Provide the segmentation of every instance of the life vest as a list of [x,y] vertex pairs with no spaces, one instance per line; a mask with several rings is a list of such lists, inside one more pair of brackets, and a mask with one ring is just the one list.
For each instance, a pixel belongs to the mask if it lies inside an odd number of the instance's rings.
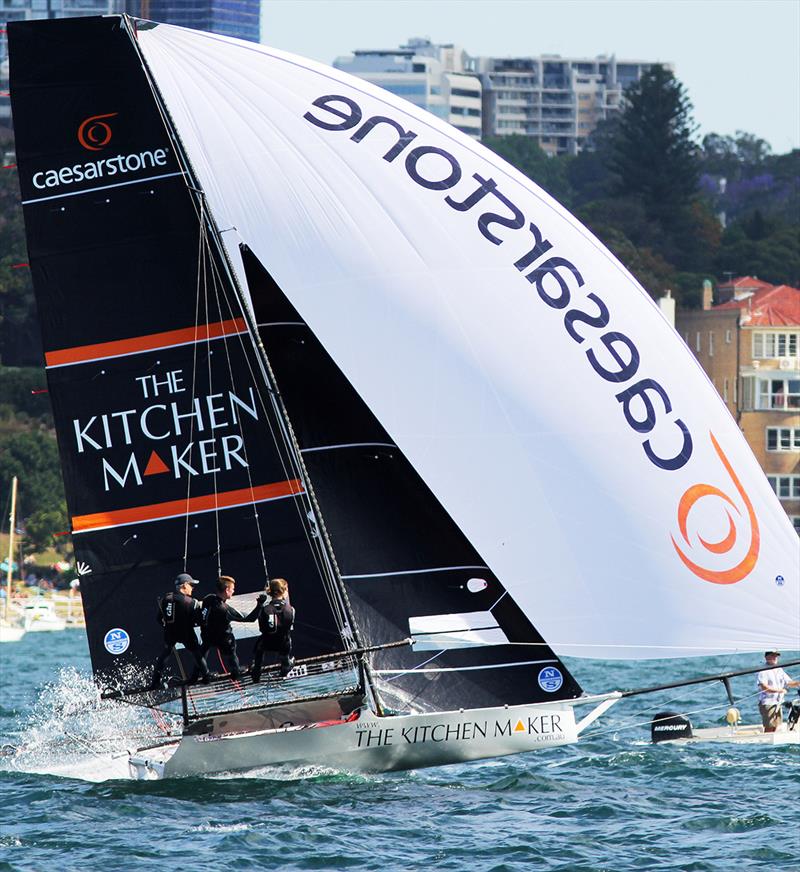
[[294,610],[284,599],[276,599],[264,604],[261,609],[258,619],[259,627],[262,636],[281,639],[288,637],[294,623]]
[[201,634],[204,640],[220,642],[232,635],[227,605],[218,594],[209,594],[202,600],[202,615]]
[[179,592],[170,592],[164,596],[160,602],[160,613],[162,625],[173,635],[180,635],[193,632],[193,628],[198,620],[198,602],[192,597]]

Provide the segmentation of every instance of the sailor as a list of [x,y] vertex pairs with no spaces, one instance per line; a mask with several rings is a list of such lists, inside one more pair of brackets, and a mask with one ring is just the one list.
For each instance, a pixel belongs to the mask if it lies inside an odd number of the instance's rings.
[[775,732],[777,728],[782,722],[782,704],[786,688],[800,686],[800,681],[790,679],[789,675],[777,665],[781,653],[776,651],[766,651],[765,656],[765,668],[757,673],[757,682],[759,693],[758,703],[765,734]]
[[150,689],[161,687],[163,670],[166,660],[174,651],[176,645],[180,643],[195,657],[197,667],[190,681],[195,682],[199,676],[204,682],[209,682],[209,671],[194,629],[201,621],[201,603],[192,596],[193,588],[200,583],[187,573],[179,573],[174,582],[175,591],[168,593],[159,600],[158,619],[164,629],[164,646],[156,661]]
[[251,669],[252,682],[256,683],[260,682],[264,654],[268,651],[279,654],[280,675],[286,677],[294,664],[291,634],[294,622],[295,612],[288,599],[288,584],[284,578],[275,578],[268,582],[267,589],[271,600],[261,605],[258,616],[259,627],[261,634],[256,644]]
[[[206,596],[202,602],[202,618],[201,631],[203,656],[212,648],[216,648],[223,668],[233,678],[238,678],[242,673],[236,650],[236,642],[231,627],[231,621],[252,622],[256,620],[261,606],[266,600],[265,593],[258,596],[256,606],[246,617],[227,602],[235,593],[235,579],[229,576],[221,576],[217,583],[217,592]],[[225,663],[226,658],[230,666]]]

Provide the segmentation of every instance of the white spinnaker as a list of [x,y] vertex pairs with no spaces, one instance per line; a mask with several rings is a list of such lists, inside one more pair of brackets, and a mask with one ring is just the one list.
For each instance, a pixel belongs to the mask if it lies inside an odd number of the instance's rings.
[[[537,186],[473,140],[400,98],[320,64],[264,47],[162,24],[138,34],[142,48],[229,248],[244,240],[264,264],[424,479],[551,645],[562,654],[623,658],[662,657],[800,646],[800,544],[788,520],[736,425],[691,353],[629,273],[579,222]],[[672,412],[650,391],[657,422],[652,432],[637,432],[627,423],[617,394],[643,379],[654,379],[668,395]],[[549,305],[524,275],[554,255],[572,262],[583,279],[582,287],[567,266],[555,266],[571,298],[563,309]],[[664,459],[678,454],[684,440],[675,419],[683,421],[694,441],[690,459],[676,470],[661,469],[644,455],[644,440]],[[610,333],[626,335],[641,356],[637,372],[621,382],[608,381],[593,369],[587,353],[606,371],[620,370],[630,357],[630,346]],[[523,228],[489,224],[495,245],[478,228],[482,213],[514,216],[514,207],[525,215]],[[535,245],[530,221],[553,247],[522,272],[513,265]],[[608,322],[604,327],[572,320],[579,342],[565,328],[565,316],[574,309]],[[417,136],[401,149],[397,130],[385,121],[353,138],[376,115]],[[476,175],[497,185],[460,211],[445,202],[466,203],[482,186]],[[550,274],[542,293],[556,298],[562,290]],[[604,301],[609,316],[603,319],[589,293]],[[645,405],[634,399],[630,412],[641,419]],[[678,520],[681,504],[685,510],[685,539]],[[343,100],[313,103],[334,94]]]

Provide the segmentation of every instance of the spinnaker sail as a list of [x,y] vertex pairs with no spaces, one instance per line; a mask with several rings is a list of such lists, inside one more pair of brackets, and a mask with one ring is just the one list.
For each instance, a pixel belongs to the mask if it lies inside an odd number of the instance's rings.
[[498,579],[558,653],[634,659],[800,646],[800,547],[794,530],[737,426],[694,357],[641,286],[593,235],[539,187],[479,144],[423,110],[362,80],[283,52],[206,33],[150,24],[139,28],[138,41],[209,202],[244,286],[238,246],[246,242],[364,402]]

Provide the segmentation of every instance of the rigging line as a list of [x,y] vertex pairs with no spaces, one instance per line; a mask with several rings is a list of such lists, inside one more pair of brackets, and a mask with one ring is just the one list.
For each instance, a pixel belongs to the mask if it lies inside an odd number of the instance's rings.
[[[257,395],[284,473],[287,478],[291,476],[299,478],[304,483],[304,491],[294,502],[303,532],[323,586],[328,603],[334,617],[342,628],[350,623],[340,600],[341,594],[334,580],[330,578],[325,567],[325,552],[318,538],[312,535],[310,528],[309,509],[316,519],[308,494],[307,476],[297,462],[288,436],[285,430],[285,423],[273,390],[268,390],[272,408],[272,416],[268,410],[261,392],[257,390]],[[274,376],[265,361],[266,353],[259,336],[252,336],[253,341],[258,344],[264,354],[265,360],[256,353],[256,359],[261,376],[268,388],[275,383]],[[236,338],[242,347],[244,357],[254,383],[258,384],[245,343],[243,335],[239,334]],[[245,304],[238,294],[234,294],[240,312],[244,313]],[[273,415],[278,425],[279,438],[276,433],[273,423]],[[231,305],[226,294],[225,298],[232,313]],[[227,288],[227,283],[220,281],[223,289]],[[288,460],[291,469],[286,469]]]
[[[244,452],[245,466],[254,514],[255,523],[264,573],[265,583],[265,589],[270,577],[268,568],[265,548],[262,535],[258,507],[255,496],[248,451],[241,414],[237,414],[237,420],[239,434]],[[214,267],[213,272],[213,284],[217,307],[221,320],[223,320],[223,306],[220,297],[220,289],[229,314],[233,316],[233,311],[225,293],[225,284]],[[228,369],[229,379],[233,392],[237,394],[237,388],[232,361],[231,350],[228,344],[229,338],[226,334],[223,338],[223,343]],[[211,261],[213,269],[214,261],[212,257]]]
[[[190,405],[189,461],[190,467],[192,461],[194,420],[194,415],[190,413],[195,409],[195,403],[197,368],[198,340],[199,335],[200,283],[201,264],[203,257],[203,242],[202,223],[200,221],[198,237],[198,251],[196,269],[197,274],[195,302],[195,331],[192,354],[192,371]],[[183,572],[187,571],[190,513],[189,512],[192,475],[187,474],[187,487],[185,525],[185,540],[183,560]]]
[[[205,211],[206,203],[204,197],[201,202],[202,219],[200,231],[203,242],[203,288],[206,322],[210,323],[210,311],[208,295],[208,262],[213,260],[207,234],[207,224]],[[221,558],[221,544],[217,471],[216,463],[213,468],[212,476],[214,497],[214,511],[216,543],[217,573],[218,577],[222,575]],[[208,382],[208,395],[213,396],[213,379],[212,354],[210,333],[207,329],[206,349]],[[212,269],[212,283],[214,280],[214,274]]]
[[[447,649],[442,649],[422,663],[418,664],[410,669],[404,671],[394,675],[392,677],[384,679],[384,682],[388,683],[406,675],[421,669],[441,655]],[[382,671],[378,670],[379,674]]]
[[[336,601],[337,607],[332,609],[334,615],[343,614],[345,619],[341,623],[342,628],[349,625],[355,634],[355,624],[350,618],[352,610],[343,584],[336,582],[341,576],[332,551],[331,543],[314,495],[308,482],[308,476],[300,475],[306,486],[307,499],[318,518],[318,530],[324,538],[327,550],[323,548],[321,542],[316,544],[311,541],[308,519],[302,517],[299,500],[294,501],[315,560],[319,549],[322,566],[318,565],[326,595]],[[197,200],[205,197],[199,186],[197,195],[192,193],[198,178],[164,100],[156,85],[155,78],[131,29],[129,18],[124,18],[127,32],[138,58],[166,131],[174,147],[174,153],[187,178],[187,191],[190,201],[199,217]],[[267,384],[275,384],[274,377],[270,379],[271,372],[264,348],[257,333],[251,326],[249,332],[255,332],[253,339],[261,349],[263,358],[257,354],[258,363]],[[238,283],[232,272],[232,267],[221,239],[219,239],[220,253],[234,288],[238,288]],[[280,414],[275,396],[271,394],[271,400],[281,423],[286,426]],[[326,582],[325,570],[330,562],[333,578]],[[246,306],[242,294],[237,293],[237,298],[241,307]],[[329,593],[326,585],[331,583],[335,585]],[[302,463],[299,453],[299,445],[297,460]],[[250,318],[251,324],[256,319]]]
[[508,590],[505,590],[500,596],[488,610],[491,613],[493,610],[508,593]]

